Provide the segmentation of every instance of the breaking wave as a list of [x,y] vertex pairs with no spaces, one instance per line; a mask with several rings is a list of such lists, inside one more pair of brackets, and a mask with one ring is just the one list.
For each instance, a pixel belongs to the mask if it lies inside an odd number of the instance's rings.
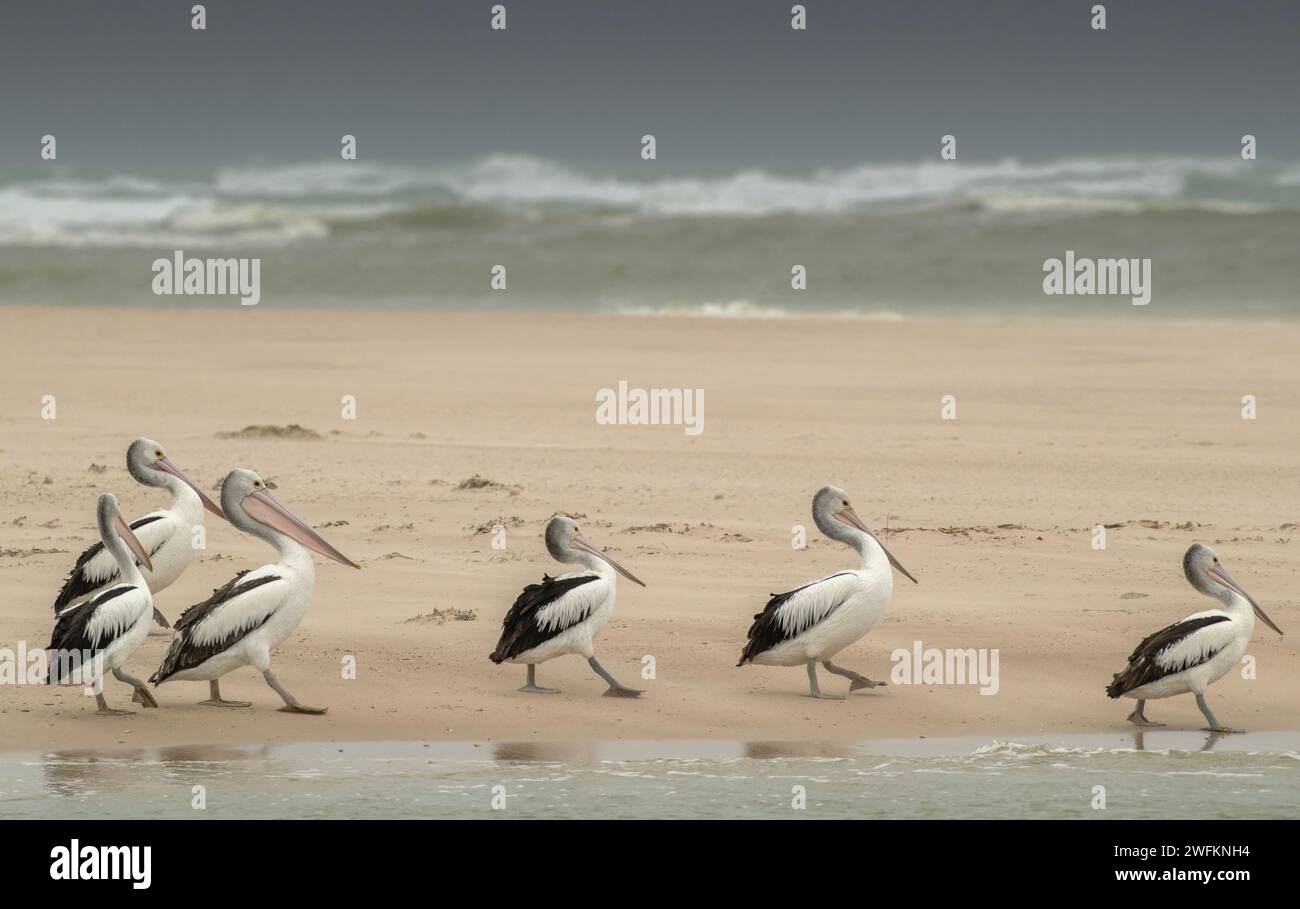
[[738,219],[786,216],[818,219],[877,213],[903,216],[940,211],[970,212],[991,218],[1063,218],[1108,213],[1203,211],[1230,215],[1300,210],[1300,164],[1176,157],[1066,159],[1047,163],[1026,163],[1011,159],[991,163],[927,162],[869,164],[790,175],[755,169],[720,176],[639,178],[623,174],[591,174],[534,156],[498,154],[457,166],[411,166],[353,162],[332,162],[226,169],[197,179],[163,180],[128,174],[71,175],[61,169],[52,177],[0,181],[0,246],[145,246],[214,243],[286,244],[323,239],[338,231],[465,228],[506,219],[663,219]]

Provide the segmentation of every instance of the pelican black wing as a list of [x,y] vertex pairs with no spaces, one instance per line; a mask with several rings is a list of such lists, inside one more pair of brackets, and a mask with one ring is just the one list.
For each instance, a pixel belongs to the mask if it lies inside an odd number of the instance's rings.
[[581,621],[586,619],[589,613],[576,617],[574,622],[561,626],[553,626],[543,629],[539,627],[536,618],[539,611],[572,590],[598,579],[597,574],[558,579],[545,575],[541,583],[526,586],[503,620],[503,632],[495,650],[489,657],[495,663],[502,663],[537,647]]
[[[83,597],[104,586],[117,580],[119,575],[115,565],[107,577],[96,580],[88,576],[88,563],[104,551],[104,544],[100,540],[84,551],[78,558],[72,571],[66,579],[55,601],[54,608],[56,612]],[[162,515],[151,515],[136,520],[129,525],[133,530],[137,530],[149,524],[162,519]]]
[[59,654],[70,654],[74,652],[79,655],[102,651],[114,638],[102,638],[97,642],[92,642],[88,626],[98,607],[137,588],[130,585],[121,585],[112,588],[85,602],[65,610],[58,615],[47,651],[50,668],[46,676],[46,685],[54,671]]
[[839,577],[849,572],[841,572],[823,579],[809,583],[786,593],[773,594],[762,612],[754,616],[754,621],[747,634],[748,640],[737,666],[742,666],[758,655],[804,632],[811,623],[794,622],[785,624],[780,621],[777,611],[795,595],[817,584]]
[[224,586],[216,590],[210,598],[186,609],[176,621],[174,637],[160,667],[148,680],[156,686],[175,673],[196,667],[230,647],[266,622],[274,612],[269,612],[259,621],[243,627],[232,626],[229,633],[198,646],[190,641],[194,628],[223,604],[254,589],[282,579],[275,575],[268,575],[246,582],[242,580],[249,571],[242,571]]
[[1142,640],[1129,659],[1128,664],[1122,672],[1115,674],[1106,691],[1110,698],[1118,698],[1126,693],[1156,681],[1168,675],[1183,671],[1208,660],[1217,654],[1217,649],[1206,653],[1199,660],[1167,665],[1160,663],[1157,658],[1167,649],[1178,644],[1193,633],[1205,627],[1230,620],[1228,616],[1206,616],[1176,623],[1160,630]]

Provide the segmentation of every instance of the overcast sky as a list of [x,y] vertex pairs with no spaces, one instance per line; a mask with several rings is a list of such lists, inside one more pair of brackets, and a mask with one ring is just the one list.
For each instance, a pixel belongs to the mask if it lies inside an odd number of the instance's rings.
[[1108,30],[1092,31],[1089,0],[808,0],[808,31],[790,30],[790,0],[504,0],[510,25],[504,33],[489,29],[491,0],[260,0],[207,2],[207,31],[190,30],[190,0],[5,0],[0,10],[0,174],[32,165],[45,132],[58,136],[60,162],[89,170],[205,172],[222,166],[334,159],[342,133],[356,134],[362,160],[450,164],[495,152],[523,152],[602,172],[637,168],[640,135],[655,133],[662,173],[719,173],[749,167],[788,170],[934,157],[942,134],[956,134],[962,160],[1035,159],[1104,154],[1236,154],[1243,132],[1259,136],[1261,157],[1300,160],[1300,3],[1293,0],[1129,0],[1107,3]]

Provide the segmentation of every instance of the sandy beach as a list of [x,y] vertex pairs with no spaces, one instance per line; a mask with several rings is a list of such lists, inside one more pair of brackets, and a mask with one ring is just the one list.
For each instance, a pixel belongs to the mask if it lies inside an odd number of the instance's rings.
[[[811,740],[1123,732],[1130,702],[1110,702],[1102,691],[1142,635],[1209,605],[1182,578],[1180,556],[1194,540],[1210,544],[1287,633],[1300,621],[1295,450],[1300,442],[1300,326],[1288,323],[1163,321],[1135,309],[1109,321],[761,320],[281,310],[268,307],[215,309],[6,308],[6,390],[0,401],[3,512],[0,516],[0,647],[46,645],[54,596],[77,554],[94,540],[94,496],[112,490],[130,517],[166,504],[163,493],[133,484],[122,465],[126,444],[146,434],[209,490],[233,467],[253,467],[277,485],[277,494],[365,569],[320,563],[313,607],[275,657],[276,674],[305,702],[329,706],[327,716],[287,715],[257,673],[246,668],[223,680],[224,696],[254,701],[249,711],[198,707],[206,686],[173,682],[158,689],[161,707],[125,719],[98,717],[80,689],[0,685],[2,750],[337,740],[551,741],[609,739]],[[817,536],[808,512],[811,493],[828,482],[843,486],[921,584],[898,579],[887,618],[837,661],[874,678],[888,678],[890,651],[911,646],[1000,649],[1000,692],[983,697],[975,687],[889,686],[833,703],[809,700],[802,670],[735,666],[749,623],[768,596],[853,564],[854,554]],[[518,693],[524,669],[488,662],[504,614],[522,586],[557,570],[540,541],[544,523],[557,509],[583,516],[584,530],[649,585],[620,584],[616,617],[596,645],[605,666],[648,692],[639,701],[602,698],[603,685],[576,656],[543,665],[543,681],[564,691],[548,698]],[[1222,722],[1255,731],[1300,729],[1296,643],[1258,625],[1250,648],[1258,678],[1226,677],[1208,697]],[[596,391],[624,380],[636,387],[704,388],[705,431],[692,437],[679,426],[605,426],[594,420]],[[155,602],[171,619],[242,569],[272,561],[266,545],[210,519],[207,552]],[[1180,730],[1204,725],[1191,697],[1148,704],[1148,715]],[[127,665],[143,678],[158,665],[168,639],[152,636]],[[320,438],[243,437],[244,426],[297,424]],[[507,524],[507,550],[493,550],[488,526]],[[794,524],[810,529],[807,551],[791,548]],[[1243,394],[1256,396],[1258,419],[1241,419]],[[109,680],[108,699],[126,707],[128,689]],[[1106,549],[1091,547],[1093,525],[1108,525]],[[356,396],[357,419],[341,418],[342,396]],[[57,419],[42,420],[42,396],[55,395]],[[943,396],[956,396],[956,420],[941,419]],[[638,679],[642,657],[654,656],[656,678]],[[357,678],[342,678],[345,656],[356,656]]]

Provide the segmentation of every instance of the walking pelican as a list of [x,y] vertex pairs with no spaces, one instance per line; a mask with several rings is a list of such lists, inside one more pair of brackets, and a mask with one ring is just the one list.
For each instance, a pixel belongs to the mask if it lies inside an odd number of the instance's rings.
[[1143,639],[1121,673],[1116,673],[1105,691],[1112,700],[1122,697],[1137,699],[1137,705],[1127,719],[1136,726],[1163,726],[1147,719],[1144,714],[1145,701],[1193,692],[1198,706],[1207,721],[1209,731],[1220,733],[1240,732],[1219,725],[1204,698],[1206,687],[1223,677],[1238,664],[1252,636],[1256,616],[1277,633],[1283,633],[1245,589],[1230,574],[1212,549],[1197,542],[1188,549],[1183,558],[1183,572],[1197,592],[1220,601],[1224,607],[1195,613]]
[[830,662],[832,657],[864,636],[881,619],[892,595],[893,581],[890,565],[915,583],[916,579],[906,570],[855,513],[844,490],[829,485],[816,492],[812,506],[814,521],[825,536],[851,546],[860,556],[861,568],[839,572],[783,594],[774,594],[748,631],[748,639],[737,665],[751,664],[785,666],[806,665],[811,697],[840,699],[845,696],[821,693],[815,667],[819,660],[827,671],[851,680],[849,691],[884,685]]
[[519,690],[532,693],[558,693],[558,689],[537,687],[535,665],[565,654],[578,654],[585,657],[593,670],[610,685],[604,696],[638,697],[643,691],[623,686],[594,657],[593,640],[609,621],[614,609],[617,572],[644,588],[644,583],[612,559],[581,533],[574,518],[559,514],[550,520],[545,531],[545,543],[552,558],[562,563],[583,565],[581,570],[552,577],[544,574],[542,582],[526,586],[505,617],[501,636],[490,658],[494,663],[527,664],[527,684]]
[[104,552],[115,563],[118,582],[85,601],[62,609],[58,614],[47,652],[49,667],[46,684],[61,684],[71,680],[75,670],[80,669],[82,682],[86,681],[86,657],[92,658],[91,671],[96,673],[95,684],[98,713],[104,715],[129,715],[131,711],[109,708],[103,694],[103,671],[108,670],[119,680],[134,687],[133,699],[149,709],[159,706],[153,696],[141,681],[123,672],[121,667],[148,635],[153,608],[152,599],[146,580],[137,563],[152,572],[150,557],[143,544],[121,517],[115,495],[104,493],[99,496],[97,504],[97,522]]
[[[126,460],[128,472],[139,484],[169,490],[172,500],[169,508],[152,512],[132,522],[129,526],[151,557],[152,568],[145,568],[144,577],[150,593],[156,594],[174,582],[194,560],[198,552],[193,539],[194,528],[203,526],[205,508],[220,517],[225,517],[220,508],[187,476],[167,458],[161,445],[147,438],[138,438],[128,447]],[[70,604],[118,583],[123,577],[116,562],[101,541],[86,549],[78,558],[55,601],[54,611],[58,612]],[[154,607],[152,617],[161,626],[170,627],[166,618]]]
[[251,707],[250,703],[222,699],[218,680],[230,671],[251,664],[284,701],[284,712],[323,714],[325,709],[304,706],[281,685],[270,669],[270,654],[298,625],[308,608],[315,585],[315,569],[310,550],[346,565],[362,568],[326,541],[271,494],[262,478],[252,470],[238,469],[227,475],[221,487],[221,503],[228,520],[238,529],[263,539],[277,551],[278,562],[240,573],[203,602],[188,608],[177,621],[175,633],[160,667],[149,679],[156,686],[172,679],[209,681],[210,697],[202,705],[229,707]]

